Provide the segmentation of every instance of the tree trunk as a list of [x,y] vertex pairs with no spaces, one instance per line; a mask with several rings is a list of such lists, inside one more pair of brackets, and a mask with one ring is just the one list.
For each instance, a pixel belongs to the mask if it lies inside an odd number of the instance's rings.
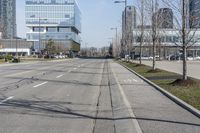
[[182,10],[182,41],[183,45],[182,43],[183,47],[182,45],[183,53],[183,80],[187,80],[187,50],[186,37],[187,39],[186,32],[186,14],[187,14],[185,10],[186,10],[186,5],[185,0],[183,0],[182,7],[183,5]]
[[141,39],[140,46],[140,66],[142,63],[142,41]]
[[187,80],[187,49],[184,45],[183,48],[183,80]]
[[144,37],[144,0],[142,0],[141,3],[141,20],[142,18],[141,23],[142,23],[141,26],[141,31],[140,44],[140,66],[142,63],[142,48]]
[[154,39],[153,42],[153,64],[152,69],[155,70],[156,68],[156,43]]

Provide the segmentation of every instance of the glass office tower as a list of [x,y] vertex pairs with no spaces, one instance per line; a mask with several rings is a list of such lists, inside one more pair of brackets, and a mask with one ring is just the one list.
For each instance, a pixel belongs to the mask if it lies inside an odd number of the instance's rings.
[[2,32],[2,38],[5,39],[11,39],[15,37],[16,37],[16,0],[0,0],[0,32]]
[[76,2],[76,0],[26,0],[26,25],[28,29],[27,36],[27,40],[32,41],[34,41],[35,45],[35,49],[41,49],[45,47],[40,43],[46,40],[52,39],[59,42],[65,42],[65,46],[69,45],[69,43],[74,44],[79,44],[80,46],[80,39],[79,35],[81,32],[81,14],[78,6]]

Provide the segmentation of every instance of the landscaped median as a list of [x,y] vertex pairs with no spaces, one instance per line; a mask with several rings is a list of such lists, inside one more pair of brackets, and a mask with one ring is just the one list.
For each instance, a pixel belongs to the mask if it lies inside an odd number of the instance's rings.
[[185,83],[181,82],[179,83],[177,79],[180,79],[182,76],[178,74],[162,70],[157,69],[156,71],[152,71],[151,67],[144,65],[140,65],[135,63],[123,61],[118,61],[119,63],[124,65],[137,73],[141,75],[147,79],[151,81],[157,85],[171,93],[177,97],[181,99],[187,103],[200,110],[200,80],[195,79],[191,79],[191,82],[187,82]]

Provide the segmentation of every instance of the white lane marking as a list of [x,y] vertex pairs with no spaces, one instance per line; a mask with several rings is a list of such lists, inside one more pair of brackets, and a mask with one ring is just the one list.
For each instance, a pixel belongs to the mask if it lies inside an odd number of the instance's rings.
[[77,66],[80,68],[82,66]]
[[74,68],[74,70],[77,70],[77,68]]
[[49,82],[44,82],[42,83],[34,86],[32,87],[36,88],[43,85],[48,83]]
[[135,79],[131,79],[135,82],[137,82],[139,81]]
[[61,75],[60,75],[56,77],[57,79],[65,75],[63,74]]
[[14,96],[11,96],[1,101],[0,104],[4,104],[3,103],[14,98]]
[[67,72],[70,73],[72,71],[70,70]]
[[131,83],[133,81],[130,79],[128,79],[128,82]]
[[[130,115],[132,118],[136,118],[136,117],[132,109],[131,105],[126,96],[124,91],[117,78],[115,73],[114,73],[113,69],[111,69],[115,79],[119,88],[121,94],[124,102],[126,106],[128,109],[128,111]],[[137,119],[132,119],[133,124],[135,127],[135,131],[136,129],[137,133],[142,133],[142,131],[141,127],[140,127],[138,122]]]

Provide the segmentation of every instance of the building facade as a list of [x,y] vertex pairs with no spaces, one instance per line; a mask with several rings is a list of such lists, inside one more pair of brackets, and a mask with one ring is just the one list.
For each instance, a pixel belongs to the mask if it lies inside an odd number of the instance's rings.
[[31,55],[31,54],[33,47],[33,42],[18,38],[19,39],[0,39],[0,55],[10,54],[12,55],[27,56]]
[[121,44],[122,56],[126,56],[125,55],[130,53],[131,45],[133,41],[133,29],[135,29],[137,24],[136,23],[136,8],[133,6],[127,6],[123,12],[122,15],[122,42]]
[[27,34],[27,40],[32,41],[34,41],[34,48],[39,51],[45,48],[44,44],[41,43],[48,41],[47,40],[51,39],[57,42],[62,42],[62,46],[63,45],[67,47],[69,46],[74,47],[73,45],[79,46],[79,48],[73,51],[79,51],[80,47],[80,38],[79,34],[81,33],[81,13],[77,4],[75,0],[26,0],[26,25],[28,29]]
[[[158,41],[156,45],[156,55],[158,55],[162,58],[165,59],[169,56],[172,55],[176,55],[182,52],[181,49],[182,44],[180,31],[176,29],[160,29],[156,32],[159,32]],[[188,56],[200,56],[200,30],[198,30],[194,29],[193,31],[192,29],[189,36],[192,37],[188,39],[191,41],[191,47],[188,48]],[[151,29],[145,29],[144,32],[144,40],[142,48],[142,56],[149,56],[147,57],[153,56],[153,51],[151,33]],[[134,39],[134,43],[133,44],[134,49],[133,51],[134,55],[138,56],[140,51],[140,31],[141,33],[140,29],[135,29],[133,32]]]
[[15,37],[16,37],[16,0],[0,0],[0,31],[2,34],[2,38],[7,39],[11,39]]
[[190,16],[190,21],[189,19],[190,23],[190,27],[193,28],[200,28],[200,1],[198,0],[189,0],[189,10],[190,14],[189,12]]

